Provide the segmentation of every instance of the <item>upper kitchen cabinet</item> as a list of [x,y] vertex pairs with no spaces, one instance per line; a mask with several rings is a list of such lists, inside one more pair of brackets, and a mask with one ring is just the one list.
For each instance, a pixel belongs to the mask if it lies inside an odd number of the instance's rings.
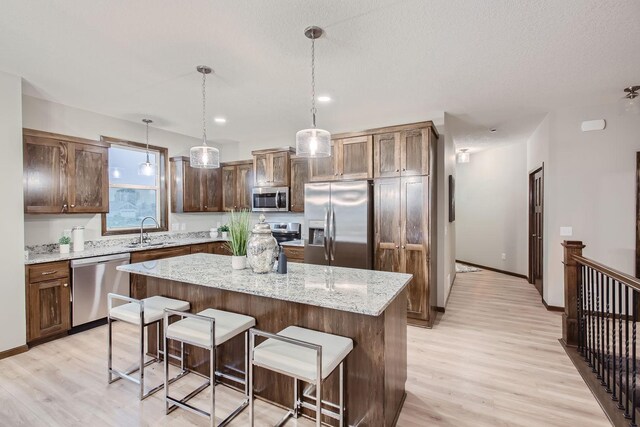
[[204,169],[192,168],[189,164],[189,157],[178,156],[170,159],[171,171],[171,211],[175,213],[202,212],[217,212],[221,210],[222,193],[221,178],[222,173],[220,168],[214,169]]
[[23,129],[24,168],[23,179],[25,213],[105,213],[109,211],[108,180],[108,146],[104,143],[68,136],[39,131]]
[[291,177],[290,200],[290,212],[304,212],[304,185],[309,182],[309,163],[307,158],[300,158],[295,156],[291,158]]
[[254,181],[254,164],[250,159],[245,161],[230,162],[222,164],[222,209],[225,211],[234,210],[251,209],[251,193]]
[[374,178],[430,175],[429,163],[430,144],[435,143],[435,134],[431,127],[424,126],[393,131],[378,133],[374,135]]
[[332,153],[331,157],[310,159],[310,176],[309,180],[313,182],[318,182],[338,180],[351,180],[372,178],[373,174],[372,167],[372,152],[373,140],[371,135],[362,135],[341,138],[337,137],[332,140]]
[[288,187],[290,184],[290,156],[295,153],[295,149],[288,147],[283,148],[252,151],[253,159],[254,181],[255,186],[262,187]]

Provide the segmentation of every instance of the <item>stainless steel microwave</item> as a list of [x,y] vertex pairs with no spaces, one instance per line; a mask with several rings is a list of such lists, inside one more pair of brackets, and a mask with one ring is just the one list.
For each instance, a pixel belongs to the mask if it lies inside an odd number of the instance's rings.
[[289,211],[289,187],[254,187],[252,190],[252,212],[266,212]]

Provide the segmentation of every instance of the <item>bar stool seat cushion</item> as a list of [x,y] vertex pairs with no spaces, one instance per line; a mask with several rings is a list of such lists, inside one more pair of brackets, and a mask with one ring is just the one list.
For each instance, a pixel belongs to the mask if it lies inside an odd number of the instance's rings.
[[[164,315],[164,308],[180,311],[188,311],[190,308],[190,303],[188,302],[161,296],[153,296],[148,298],[143,299],[144,303],[144,320],[145,324],[158,321],[162,319]],[[111,318],[134,324],[139,324],[140,320],[140,305],[136,303],[128,303],[112,308],[109,314]]]
[[[255,326],[255,318],[248,316],[230,312],[213,309],[206,309],[196,314],[215,319],[215,334],[216,346],[220,345],[232,338],[242,333]],[[166,338],[189,342],[204,347],[211,347],[210,321],[199,319],[189,318],[185,318],[169,325],[166,332]]]
[[[315,350],[273,339],[268,339],[254,348],[254,362],[261,366],[285,373],[303,380],[315,383],[317,378],[317,354]],[[322,346],[322,380],[326,379],[353,349],[353,341],[349,338],[294,326],[290,326],[278,333],[279,335]]]

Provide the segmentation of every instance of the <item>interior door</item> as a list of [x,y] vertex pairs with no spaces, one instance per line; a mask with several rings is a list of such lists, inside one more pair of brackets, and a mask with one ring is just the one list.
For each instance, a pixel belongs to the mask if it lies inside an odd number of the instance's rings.
[[405,272],[414,275],[408,287],[407,300],[407,310],[409,315],[427,320],[429,295],[427,294],[429,287],[429,273],[428,269],[429,249],[429,177],[409,177],[401,179],[401,261]]
[[536,288],[542,296],[543,290],[543,229],[544,207],[544,172],[542,167],[529,175],[529,229],[530,233],[529,244],[529,280]]
[[346,181],[331,183],[331,205],[330,218],[332,245],[330,253],[331,265],[335,266],[368,269],[372,269],[372,249],[370,236],[372,231],[371,217],[372,209],[371,185],[369,181]]
[[58,140],[46,138],[39,138],[26,136],[24,143],[24,179],[24,205],[25,213],[59,213],[66,212],[67,196],[67,144]]
[[375,196],[374,194],[375,206],[374,210],[375,244],[374,268],[381,271],[402,272],[403,268],[400,257],[400,180],[396,178],[389,178],[376,180],[374,186]]
[[400,145],[400,133],[395,133],[379,134],[374,136],[374,178],[392,177],[396,177],[400,176],[400,158],[401,152]]

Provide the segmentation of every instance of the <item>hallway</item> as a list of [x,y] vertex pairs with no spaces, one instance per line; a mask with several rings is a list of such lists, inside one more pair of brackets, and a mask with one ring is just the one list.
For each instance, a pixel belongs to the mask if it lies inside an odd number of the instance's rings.
[[488,271],[472,273],[459,273],[452,289],[446,311],[432,331],[409,327],[409,339],[407,398],[398,425],[407,426],[610,426],[608,420],[557,340],[561,335],[561,314],[545,310],[536,289],[524,280]]

